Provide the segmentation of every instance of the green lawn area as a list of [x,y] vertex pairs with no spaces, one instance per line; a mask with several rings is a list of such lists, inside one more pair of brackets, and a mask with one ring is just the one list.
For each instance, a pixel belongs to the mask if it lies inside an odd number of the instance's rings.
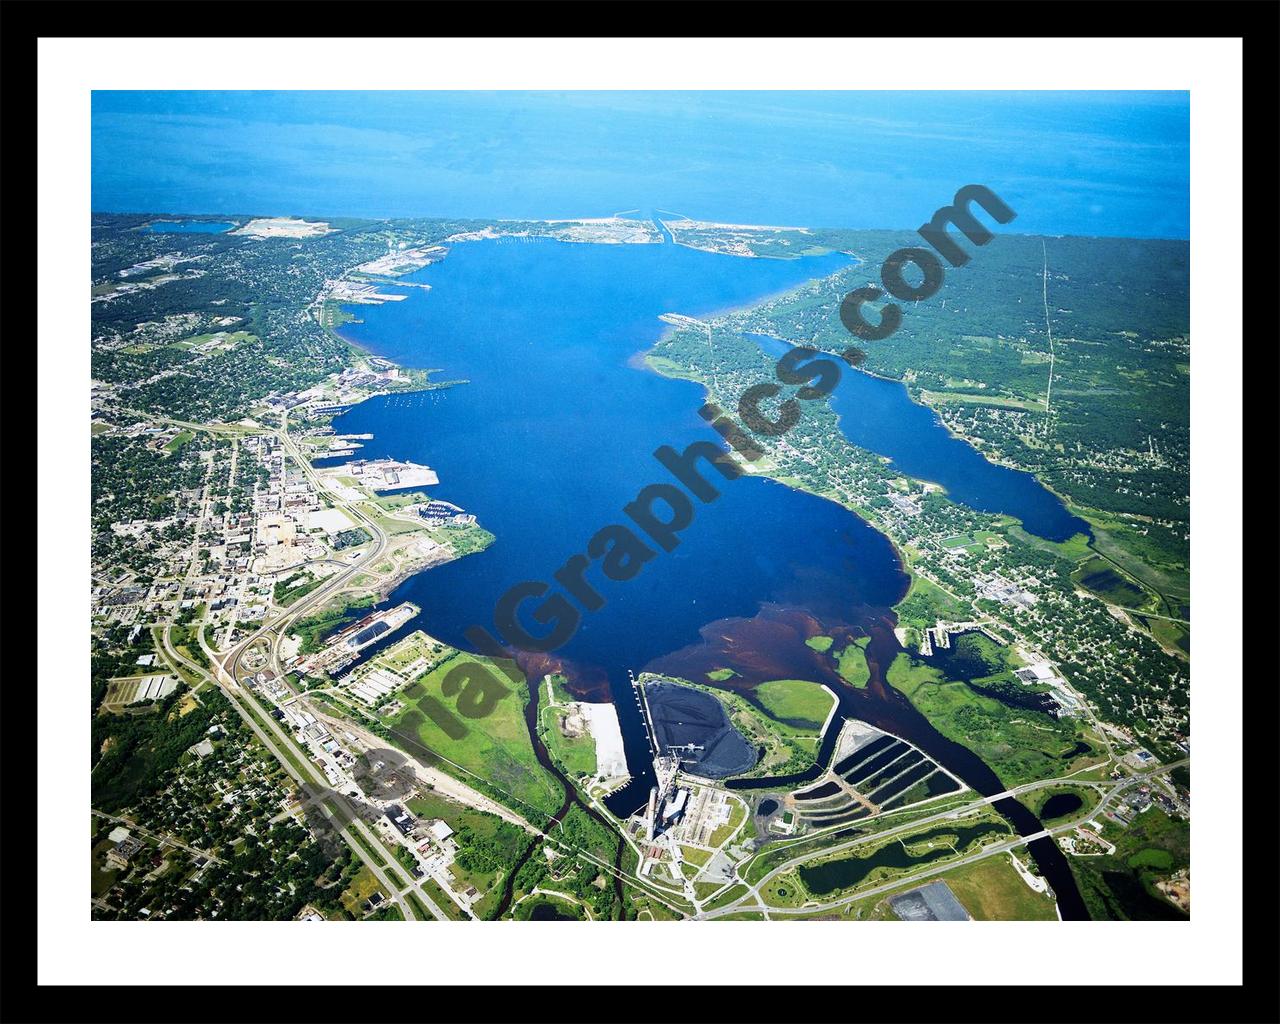
[[377,506],[371,503],[365,503],[362,507],[362,511],[372,519],[379,528],[389,535],[399,535],[428,532],[424,524],[414,523],[398,519],[391,519],[381,514]]
[[707,673],[707,677],[713,681],[722,682],[739,675],[736,671],[730,668],[720,668]]
[[[402,694],[408,705],[392,719],[392,739],[420,757],[425,749],[442,757],[439,767],[473,786],[480,779],[508,803],[514,801],[517,810],[550,813],[557,810],[563,798],[560,783],[538,764],[523,713],[529,699],[528,688],[523,679],[515,683],[486,660],[459,651],[406,688]],[[478,692],[483,678],[495,681],[483,683],[486,687],[500,684],[505,691],[485,716],[474,718],[459,714],[458,700],[441,692],[444,679],[454,670],[465,665],[473,667],[469,681],[463,681],[460,697],[465,701],[467,693]],[[422,707],[442,707],[454,716],[453,735],[449,735]]]
[[428,529],[428,535],[438,543],[447,544],[460,557],[479,552],[487,548],[495,539],[494,535],[476,522],[463,526],[452,526],[435,529]]
[[374,501],[384,510],[391,511],[412,504],[425,502],[429,500],[429,495],[420,491],[411,491],[398,493],[391,495],[374,497]]
[[[349,833],[354,841],[374,862],[379,868],[387,868],[387,849],[380,843],[374,844],[366,838],[359,830],[352,828]],[[333,801],[325,801],[325,805],[331,812],[338,813],[338,807]]]
[[415,630],[384,651],[373,659],[374,663],[385,666],[393,671],[400,672],[424,658],[430,663],[438,660],[453,650],[420,630]]
[[631,892],[630,904],[635,913],[635,921],[671,921],[682,920],[683,916],[653,897],[646,895],[637,894],[631,890],[627,890]]
[[781,907],[800,907],[808,898],[808,893],[794,872],[788,872],[774,878],[764,888],[760,890],[762,898],[767,905]]
[[391,895],[383,891],[380,884],[368,866],[362,866],[348,887],[341,895],[340,900],[343,906],[352,917],[358,920],[364,916],[366,912],[363,903],[372,893],[382,891],[385,899]]
[[704,910],[717,909],[731,904],[745,895],[748,891],[746,886],[741,884],[735,884],[708,903],[704,905]]
[[921,394],[923,401],[929,405],[952,404],[968,404],[1020,409],[1030,411],[1041,411],[1043,407],[1039,401],[994,395],[980,395],[967,393],[939,392],[924,390]]
[[683,860],[687,863],[699,867],[706,863],[712,857],[712,852],[695,847],[683,846],[681,848]]
[[697,380],[697,376],[681,364],[661,355],[647,354],[644,361],[648,367],[661,375],[671,378]]
[[835,702],[835,698],[819,684],[802,680],[779,680],[759,684],[754,691],[754,695],[775,718],[798,723],[811,723],[813,727],[821,729]]
[[433,921],[437,919],[430,913],[415,893],[410,892],[405,896],[408,902],[414,910],[419,920],[426,921]]
[[805,644],[811,648],[820,652],[826,652],[831,646],[833,642],[833,638],[826,636],[816,636],[806,639]]
[[166,451],[175,452],[185,445],[195,437],[195,432],[184,430],[174,437],[166,446]]
[[733,802],[730,818],[727,823],[716,828],[712,833],[709,839],[710,845],[718,847],[727,841],[743,822],[746,816],[746,808],[737,802]]

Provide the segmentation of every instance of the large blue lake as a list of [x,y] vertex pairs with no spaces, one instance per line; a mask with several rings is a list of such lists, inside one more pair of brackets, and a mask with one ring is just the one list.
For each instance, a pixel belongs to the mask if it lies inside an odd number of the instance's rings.
[[[703,399],[701,386],[660,376],[644,368],[640,358],[666,327],[656,318],[666,311],[698,316],[753,302],[846,265],[842,254],[790,261],[733,258],[668,244],[607,246],[504,239],[454,245],[447,259],[412,276],[432,290],[409,289],[406,301],[355,309],[363,321],[343,328],[350,340],[405,365],[440,369],[436,379],[468,381],[448,389],[374,399],[355,408],[334,423],[339,432],[374,434],[361,456],[402,458],[429,464],[441,478],[433,493],[474,513],[497,538],[488,550],[417,575],[391,595],[423,608],[417,626],[455,646],[470,647],[462,633],[473,624],[493,630],[496,601],[521,580],[546,581],[558,592],[553,573],[607,523],[628,523],[621,510],[647,484],[673,480],[652,454],[663,443],[678,448],[718,437],[696,413]],[[725,481],[706,469],[722,496],[697,508],[675,551],[658,553],[632,581],[609,582],[594,564],[586,576],[607,602],[601,610],[586,613],[571,640],[555,652],[581,691],[613,696],[620,710],[633,774],[645,778],[649,755],[626,675],[680,653],[683,665],[735,662],[742,678],[790,669],[789,651],[808,659],[802,630],[787,640],[780,637],[776,615],[800,615],[805,622],[881,635],[876,647],[893,643],[888,612],[907,584],[889,540],[838,505],[759,477]],[[914,451],[911,472],[955,483],[931,458],[953,459],[945,441],[964,448],[970,485],[1011,476],[947,434],[929,411],[914,405],[903,390],[857,373],[877,391],[866,413],[858,413],[852,391],[841,421],[856,442]],[[902,418],[904,433],[868,435],[859,423]],[[1019,506],[1025,488],[996,488],[988,504]],[[538,601],[525,607],[525,627],[536,636],[548,631],[529,617]]]
[[[841,254],[790,261],[733,258],[666,244],[602,246],[519,239],[456,244],[446,259],[411,276],[432,290],[409,289],[406,301],[354,310],[364,321],[343,328],[349,339],[400,364],[441,370],[436,379],[467,381],[447,389],[372,399],[334,421],[338,432],[374,434],[361,456],[406,458],[433,466],[441,479],[433,494],[463,506],[497,537],[489,549],[416,575],[390,595],[390,602],[411,600],[423,609],[415,625],[453,645],[470,649],[463,632],[475,624],[493,630],[495,605],[506,589],[521,581],[546,581],[559,593],[553,574],[604,525],[628,522],[621,510],[648,484],[673,480],[652,455],[656,447],[719,438],[696,413],[704,398],[699,384],[657,376],[640,359],[666,327],[656,318],[666,311],[698,316],[760,300],[846,264]],[[731,667],[738,674],[724,685],[747,687],[764,679],[805,678],[824,681],[840,692],[841,710],[909,738],[979,791],[993,795],[1004,788],[990,768],[965,748],[943,738],[883,677],[897,651],[891,610],[908,583],[889,540],[841,506],[751,475],[727,481],[704,469],[721,496],[697,507],[674,552],[660,552],[629,582],[610,582],[594,564],[585,576],[605,599],[558,651],[525,667],[565,669],[578,692],[615,700],[634,782],[606,802],[624,817],[644,803],[653,778],[648,743],[627,674],[648,668],[702,681],[717,667]],[[1026,505],[1030,477],[1013,482],[966,445],[961,475],[929,459],[956,461],[952,441],[931,413],[912,404],[905,391],[857,373],[844,379],[863,378],[874,402],[860,414],[854,391],[834,397],[844,426],[856,443],[882,444],[899,463],[928,479],[946,480],[954,493],[994,481],[989,504]],[[841,683],[829,658],[803,643],[818,631],[846,639],[869,634],[870,685],[855,691]],[[1075,889],[1059,850],[1040,841],[1032,849],[1062,898]],[[1046,492],[1030,501],[1029,528],[1066,530],[1052,515],[1036,522],[1055,499]],[[1039,830],[1034,816],[1010,800],[1001,809],[1024,835]],[[902,433],[869,431],[865,418],[903,421]],[[524,627],[537,636],[548,630],[528,617],[538,603],[528,602]]]

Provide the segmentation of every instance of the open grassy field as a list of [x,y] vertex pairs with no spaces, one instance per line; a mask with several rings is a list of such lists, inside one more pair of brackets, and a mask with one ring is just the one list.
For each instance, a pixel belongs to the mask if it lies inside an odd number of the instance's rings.
[[816,728],[822,727],[836,699],[819,684],[802,680],[779,680],[762,683],[755,688],[754,695],[775,718],[798,723],[809,723]]
[[833,638],[821,635],[808,638],[805,642],[807,646],[820,652],[826,652],[832,646]]
[[[523,713],[530,696],[525,681],[514,683],[483,659],[459,651],[402,691],[407,706],[390,720],[396,742],[405,742],[394,734],[399,732],[415,738],[423,747],[443,758],[439,767],[470,784],[482,781],[522,811],[555,812],[563,796],[559,782],[537,762]],[[458,703],[454,696],[446,696],[441,688],[446,677],[461,666],[470,666],[476,680],[484,673],[507,691],[497,698],[489,714],[475,718],[455,714]],[[442,707],[455,717],[452,736],[422,707]],[[478,683],[463,682],[462,699]],[[411,752],[421,756],[421,748]]]
[[735,884],[723,892],[713,900],[703,906],[705,910],[715,909],[732,904],[747,893],[747,886],[740,884]]
[[224,349],[231,348],[245,341],[258,341],[257,337],[251,333],[246,331],[208,333],[194,336],[171,343],[168,347],[183,349],[190,349],[217,340],[217,347]]
[[681,364],[661,355],[647,354],[644,361],[649,368],[666,377],[678,379],[699,380],[699,377]]
[[1052,921],[1057,920],[1054,900],[1049,894],[1036,892],[1023,880],[1010,862],[1008,854],[989,857],[957,868],[937,877],[946,882],[960,902],[975,920],[1041,920]]
[[473,523],[463,526],[451,526],[436,528],[428,528],[426,532],[437,543],[448,546],[460,557],[481,551],[488,547],[495,539],[493,534],[477,523]]
[[372,502],[365,502],[360,509],[373,520],[380,529],[390,536],[394,536],[418,533],[424,534],[428,533],[425,524],[414,523],[399,519],[392,519],[382,515],[377,504]]
[[921,390],[921,398],[924,403],[931,406],[950,404],[982,405],[1031,411],[1043,411],[1043,406],[1039,401],[994,395],[989,395]]
[[408,491],[382,496],[378,496],[373,499],[378,506],[385,510],[390,511],[412,504],[425,502],[430,500],[429,495],[421,491]]
[[1063,542],[1052,542],[1027,533],[1019,524],[1012,524],[1006,528],[1006,534],[1012,541],[1052,553],[1069,561],[1078,562],[1092,555],[1088,537],[1082,533],[1077,534]]
[[543,741],[552,757],[567,775],[588,777],[594,775],[597,765],[595,741],[587,731],[577,736],[566,735],[563,724],[569,715],[565,708],[546,706],[540,709],[540,727]]
[[857,688],[865,687],[870,677],[870,670],[865,657],[865,649],[870,638],[862,638],[841,650],[837,656],[838,670],[842,678],[851,685]]
[[[449,920],[454,921],[468,920],[467,916],[434,879],[427,877],[422,882],[422,889],[444,913]],[[423,913],[426,919],[435,920],[434,915],[424,909]]]
[[638,894],[632,891],[630,902],[637,921],[674,921],[683,919],[682,915],[668,907],[660,901],[648,895]]
[[376,663],[396,672],[401,672],[424,660],[429,664],[437,661],[447,654],[451,649],[441,642],[429,636],[421,630],[416,630],[382,651],[372,660]]
[[300,571],[274,583],[272,596],[275,603],[282,607],[287,607],[322,585],[325,581],[325,577],[318,577],[309,572]]
[[704,864],[710,859],[712,855],[711,851],[705,850],[695,847],[683,846],[681,849],[682,856],[684,861],[697,867],[699,867]]

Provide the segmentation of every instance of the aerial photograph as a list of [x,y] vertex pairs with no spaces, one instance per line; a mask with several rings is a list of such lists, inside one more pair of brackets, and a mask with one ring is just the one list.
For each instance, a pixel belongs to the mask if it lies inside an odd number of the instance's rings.
[[91,312],[91,352],[91,883],[86,918],[95,921],[1043,921],[1190,921],[1190,92],[96,91],[91,95]]

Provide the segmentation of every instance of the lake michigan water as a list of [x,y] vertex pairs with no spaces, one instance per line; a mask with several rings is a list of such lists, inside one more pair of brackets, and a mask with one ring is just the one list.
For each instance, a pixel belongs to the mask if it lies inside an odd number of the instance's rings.
[[637,207],[655,207],[697,218],[732,223],[914,229],[970,181],[989,185],[1019,212],[1012,229],[1027,233],[1186,238],[1189,230],[1189,96],[1188,92],[699,92],[162,92],[94,90],[92,98],[92,199],[94,211],[377,217],[561,218],[603,216]]

